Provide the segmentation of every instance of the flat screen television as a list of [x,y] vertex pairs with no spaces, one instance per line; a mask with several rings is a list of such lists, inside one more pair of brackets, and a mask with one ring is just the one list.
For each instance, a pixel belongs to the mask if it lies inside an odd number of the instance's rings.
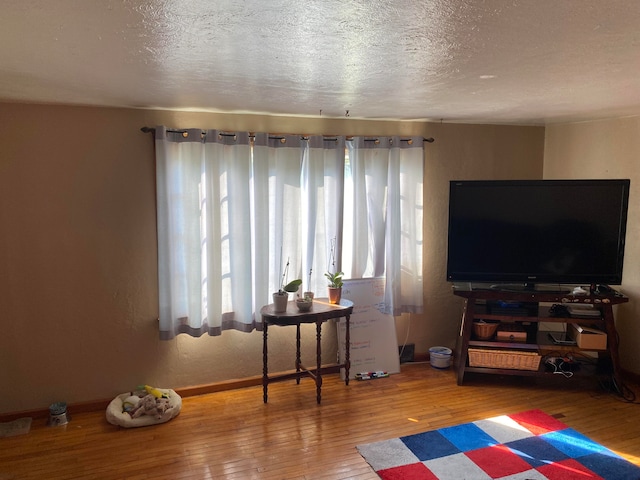
[[447,280],[451,282],[471,282],[505,284],[516,287],[535,288],[537,284],[582,285],[620,285],[622,280],[628,201],[630,181],[626,179],[609,179],[605,180],[513,180],[491,181],[450,181],[447,266]]

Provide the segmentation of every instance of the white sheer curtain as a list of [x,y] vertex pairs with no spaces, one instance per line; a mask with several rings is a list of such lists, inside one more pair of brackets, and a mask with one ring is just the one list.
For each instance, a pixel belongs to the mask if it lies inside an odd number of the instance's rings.
[[345,238],[350,244],[342,249],[352,252],[351,263],[345,270],[346,278],[385,277],[385,311],[396,316],[404,312],[422,313],[423,308],[422,256],[423,194],[423,178],[424,150],[422,138],[379,137],[375,138],[357,137],[348,142],[350,165],[348,188],[351,198],[344,203],[353,206],[353,223],[345,223]]
[[206,333],[217,336],[223,329],[232,328],[250,332],[253,328],[253,265],[247,252],[252,250],[254,232],[250,221],[252,164],[250,138],[246,132],[231,137],[216,131],[188,130],[184,132],[171,132],[160,126],[156,130],[156,147],[160,334],[162,338],[171,338],[180,332],[196,336]]
[[161,339],[169,339],[180,333],[218,335],[225,329],[248,331],[261,327],[255,313],[263,305],[271,302],[271,294],[281,285],[284,265],[289,262],[288,279],[303,278],[305,290],[324,291],[323,274],[326,268],[328,238],[334,238],[342,219],[342,196],[345,138],[326,139],[321,136],[306,138],[296,135],[277,136],[261,133],[250,135],[246,132],[232,134],[213,130],[170,131],[161,126],[156,128],[157,207],[158,224],[160,328]]
[[254,150],[254,173],[253,184],[255,192],[254,206],[256,213],[254,251],[252,256],[256,270],[262,273],[256,276],[254,287],[256,293],[254,311],[259,310],[261,306],[272,302],[271,293],[275,292],[283,282],[282,276],[285,265],[289,262],[288,280],[300,278],[302,234],[300,226],[301,210],[301,170],[303,141],[300,136],[293,135],[281,136],[270,136],[266,134],[256,134]]
[[[303,208],[302,227],[304,237],[303,254],[303,289],[318,292],[321,297],[326,295],[327,281],[323,274],[329,270],[329,260],[331,244],[339,243],[342,236],[345,157],[345,137],[335,137],[311,136],[308,141],[303,160],[302,175],[304,188],[302,204]],[[339,262],[336,268],[341,268]]]
[[[346,278],[385,275],[387,279],[389,311],[419,311],[422,305],[421,237],[422,233],[422,139],[380,139],[382,144],[359,139],[347,140],[343,137],[255,134],[197,130],[171,131],[161,126],[156,128],[156,145],[160,337],[167,340],[180,333],[219,335],[225,328],[249,332],[261,326],[255,313],[265,304],[271,303],[271,294],[281,285],[283,267],[289,262],[288,280],[301,277],[304,289],[325,297],[330,248],[335,243],[338,269],[343,269],[342,260],[349,268]],[[345,147],[348,143],[351,168],[345,162]]]

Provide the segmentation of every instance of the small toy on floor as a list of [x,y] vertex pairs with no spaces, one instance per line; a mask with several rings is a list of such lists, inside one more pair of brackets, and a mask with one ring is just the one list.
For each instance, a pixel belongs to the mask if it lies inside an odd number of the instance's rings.
[[147,393],[152,395],[157,398],[168,398],[168,395],[164,392],[163,392],[159,389],[148,385],[144,385],[144,389]]
[[123,400],[123,412],[127,412],[130,413],[134,411],[138,406],[140,402],[141,398],[139,396],[135,395],[130,395],[130,396]]
[[152,394],[148,394],[140,400],[136,408],[130,412],[132,418],[137,418],[143,415],[148,415],[155,416],[156,419],[160,419],[172,409],[168,398],[158,398]]
[[357,373],[356,376],[356,380],[368,380],[372,379],[388,377],[390,375],[385,371],[377,371],[373,372],[365,372]]
[[137,418],[143,415],[155,416],[156,419],[160,419],[172,408],[167,394],[159,389],[148,385],[139,386],[137,390],[131,392],[131,395],[123,400],[123,412],[130,414],[132,418]]

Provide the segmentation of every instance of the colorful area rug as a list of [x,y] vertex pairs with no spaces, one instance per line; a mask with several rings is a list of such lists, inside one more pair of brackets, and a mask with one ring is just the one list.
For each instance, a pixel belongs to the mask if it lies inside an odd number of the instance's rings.
[[640,480],[640,467],[636,466],[540,410],[533,410],[511,415],[506,415],[395,439],[356,446],[359,452],[383,480],[410,479],[445,480],[592,480],[596,479],[615,480]]

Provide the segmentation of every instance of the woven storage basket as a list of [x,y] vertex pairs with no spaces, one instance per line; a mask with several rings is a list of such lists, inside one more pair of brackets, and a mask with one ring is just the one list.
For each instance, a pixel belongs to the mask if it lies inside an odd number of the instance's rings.
[[506,369],[529,370],[534,371],[538,370],[541,358],[541,356],[536,352],[501,350],[478,349],[468,348],[469,362],[469,366],[474,367],[482,367]]
[[493,322],[475,321],[473,324],[473,330],[476,337],[480,340],[488,340],[492,339],[495,334],[500,322]]

